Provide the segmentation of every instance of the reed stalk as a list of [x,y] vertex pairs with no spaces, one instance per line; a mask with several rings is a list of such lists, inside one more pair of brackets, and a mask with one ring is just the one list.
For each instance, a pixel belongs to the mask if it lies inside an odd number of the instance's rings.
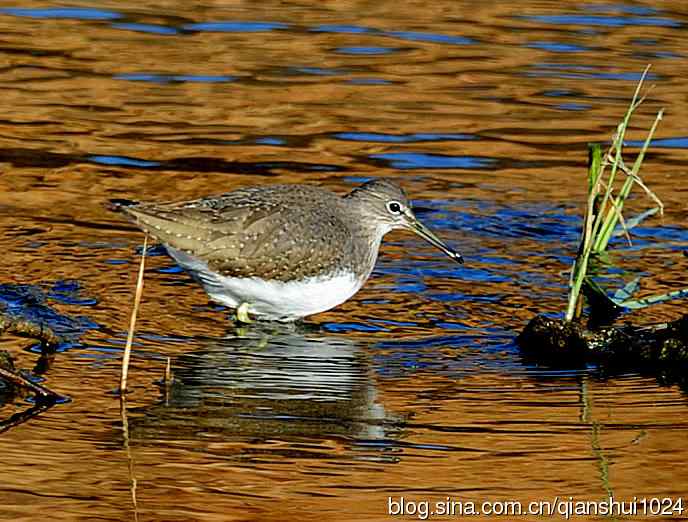
[[126,393],[127,387],[128,372],[135,327],[143,289],[143,278],[148,235],[144,235],[144,240],[136,286],[134,304],[131,315],[129,328],[125,347],[122,361],[122,365],[120,385],[120,394]]

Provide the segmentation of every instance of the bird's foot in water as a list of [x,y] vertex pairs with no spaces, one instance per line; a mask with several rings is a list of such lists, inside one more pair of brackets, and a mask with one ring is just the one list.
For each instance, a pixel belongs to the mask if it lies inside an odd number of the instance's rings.
[[239,322],[246,324],[250,324],[254,322],[250,317],[248,312],[250,304],[244,302],[236,309],[236,317]]

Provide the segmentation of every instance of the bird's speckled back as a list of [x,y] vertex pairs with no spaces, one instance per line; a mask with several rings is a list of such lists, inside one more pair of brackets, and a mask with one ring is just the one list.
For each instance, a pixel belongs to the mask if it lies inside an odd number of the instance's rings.
[[[358,188],[346,199],[319,187],[303,185],[273,185],[271,186],[243,188],[227,194],[180,203],[147,204],[124,208],[125,212],[134,218],[143,229],[164,243],[207,262],[210,269],[231,277],[257,277],[273,280],[285,281],[343,271],[363,272],[367,278],[373,267],[381,238],[374,229],[363,225],[361,216],[352,210],[352,201],[347,199],[360,197],[362,188]],[[374,252],[369,252],[368,242],[374,243]]]

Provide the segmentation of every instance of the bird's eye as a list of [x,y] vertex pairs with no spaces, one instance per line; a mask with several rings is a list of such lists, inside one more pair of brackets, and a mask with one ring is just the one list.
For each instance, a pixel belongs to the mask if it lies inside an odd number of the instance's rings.
[[400,203],[396,201],[391,201],[387,203],[387,208],[390,213],[395,214],[400,214],[402,211],[402,207]]

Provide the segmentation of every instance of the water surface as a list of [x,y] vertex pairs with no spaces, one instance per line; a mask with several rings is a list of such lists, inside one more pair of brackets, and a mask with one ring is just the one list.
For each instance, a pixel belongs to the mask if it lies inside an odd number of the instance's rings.
[[[12,310],[46,320],[70,340],[51,358],[40,358],[30,341],[2,337],[20,367],[71,399],[20,424],[14,416],[33,408],[30,400],[18,398],[1,402],[3,480],[0,490],[0,519],[32,520],[49,512],[52,520],[352,520],[386,520],[389,497],[417,500],[548,500],[558,495],[582,500],[683,495],[687,487],[686,398],[681,388],[660,376],[607,372],[599,368],[545,368],[522,358],[513,339],[534,313],[560,314],[565,306],[567,270],[576,247],[585,192],[586,143],[609,140],[645,65],[652,63],[648,81],[654,86],[631,129],[628,147],[638,147],[659,108],[667,110],[644,168],[644,177],[666,204],[665,217],[642,224],[631,247],[619,240],[611,285],[645,275],[645,295],[685,287],[687,142],[685,65],[687,11],[676,2],[472,2],[272,2],[229,4],[218,2],[80,2],[28,2],[0,7],[0,243],[5,257],[0,302]],[[249,185],[282,182],[314,183],[342,193],[377,175],[397,178],[414,198],[419,216],[467,258],[460,267],[416,238],[399,232],[389,236],[371,281],[352,300],[295,328],[234,328],[225,308],[209,302],[202,290],[157,248],[149,255],[125,418],[115,394],[143,235],[105,207],[108,199],[187,199]],[[686,303],[672,303],[634,314],[634,321],[646,323],[678,318]],[[176,379],[170,387],[161,383],[168,356]],[[633,212],[648,204],[639,196],[628,203]]]

